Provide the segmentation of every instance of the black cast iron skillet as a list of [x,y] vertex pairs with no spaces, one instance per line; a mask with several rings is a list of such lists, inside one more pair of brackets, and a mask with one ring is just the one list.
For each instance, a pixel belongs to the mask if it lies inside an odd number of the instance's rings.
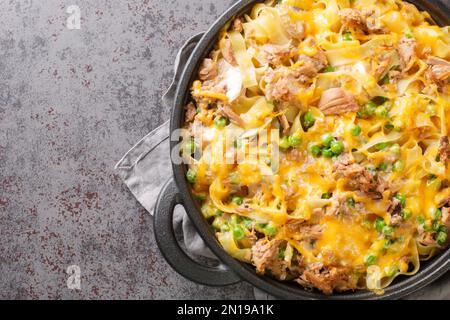
[[[223,250],[209,224],[202,216],[200,209],[191,192],[185,177],[186,169],[184,165],[172,164],[174,176],[166,184],[160,194],[156,205],[154,223],[155,235],[159,248],[170,265],[179,273],[189,279],[198,283],[213,286],[223,286],[233,284],[243,280],[268,293],[277,297],[287,299],[397,299],[420,289],[434,281],[450,270],[450,248],[429,261],[422,262],[420,271],[414,276],[402,276],[397,278],[392,285],[388,287],[383,295],[376,295],[369,291],[364,290],[327,296],[317,291],[307,291],[296,283],[282,282],[267,276],[257,275],[253,266],[235,260]],[[182,127],[184,118],[184,106],[189,100],[191,82],[196,79],[199,65],[212,49],[217,40],[217,35],[224,25],[233,18],[246,12],[256,3],[264,1],[258,0],[240,0],[234,5],[215,22],[206,33],[195,36],[188,41],[183,50],[182,54],[197,44],[182,72],[176,71],[174,82],[169,90],[169,98],[173,97],[173,108],[171,118],[171,132]],[[172,221],[174,207],[178,204],[183,205],[189,217],[210,250],[230,269],[206,267],[194,261],[182,250],[177,241],[174,234]],[[410,2],[416,5],[419,9],[428,11],[436,22],[442,26],[450,24],[450,4],[448,0],[437,0],[433,1],[417,0]],[[175,148],[179,141],[171,141],[171,151]]]

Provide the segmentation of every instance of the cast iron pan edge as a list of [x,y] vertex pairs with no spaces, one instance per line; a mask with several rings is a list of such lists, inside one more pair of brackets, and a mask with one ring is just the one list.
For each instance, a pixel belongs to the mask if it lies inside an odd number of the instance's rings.
[[[182,165],[172,164],[176,184],[178,188],[180,200],[183,204],[187,213],[207,245],[217,257],[233,270],[239,277],[260,289],[280,298],[291,299],[396,299],[421,289],[450,270],[450,250],[448,249],[431,261],[424,264],[420,271],[416,275],[409,277],[403,277],[386,289],[384,295],[377,295],[368,291],[357,291],[353,293],[338,294],[327,296],[320,293],[307,291],[296,284],[279,281],[266,276],[257,275],[253,267],[235,260],[224,251],[216,239],[210,226],[201,214],[200,209],[192,196],[187,182],[185,178],[186,168]],[[189,99],[189,88],[197,73],[198,67],[203,58],[207,56],[216,41],[216,36],[222,27],[234,17],[238,16],[247,11],[256,3],[264,1],[258,0],[252,0],[248,1],[240,0],[218,19],[204,35],[193,52],[180,78],[171,117],[171,132],[181,127],[184,119],[183,107]],[[450,16],[449,5],[443,1],[410,1],[420,8],[429,12],[438,23],[448,25]],[[179,141],[171,141],[171,150],[177,145]],[[199,274],[197,278],[202,278],[201,271],[199,268]],[[177,265],[176,269],[181,268]]]

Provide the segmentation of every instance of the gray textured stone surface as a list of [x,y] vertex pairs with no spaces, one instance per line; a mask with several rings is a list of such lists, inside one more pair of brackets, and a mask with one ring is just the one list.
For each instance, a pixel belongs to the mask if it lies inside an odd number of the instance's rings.
[[[46,299],[50,298],[81,299],[96,298],[100,299],[249,298],[253,295],[250,286],[244,284],[223,288],[210,288],[194,284],[178,275],[168,266],[158,251],[154,241],[150,215],[142,209],[114,172],[114,164],[138,140],[169,117],[169,111],[161,106],[160,97],[170,82],[173,61],[179,46],[190,36],[207,28],[233,1],[203,0],[199,1],[109,0],[0,0],[0,150],[0,298]],[[82,273],[81,291],[68,290],[65,269],[73,264],[79,265]],[[81,8],[81,30],[67,30],[66,25],[66,8],[74,3]]]

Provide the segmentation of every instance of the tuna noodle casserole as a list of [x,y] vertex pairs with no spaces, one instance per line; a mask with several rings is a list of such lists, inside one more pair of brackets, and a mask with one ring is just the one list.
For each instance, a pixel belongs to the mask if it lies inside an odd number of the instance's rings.
[[[420,267],[420,260],[425,260],[445,249],[449,243],[450,213],[450,99],[450,27],[437,27],[428,14],[408,3],[396,0],[279,0],[256,4],[248,14],[235,19],[223,30],[214,50],[203,62],[192,88],[192,100],[185,108],[185,127],[189,133],[181,148],[183,157],[190,162],[186,176],[201,206],[204,217],[210,221],[223,248],[234,258],[254,265],[258,273],[272,276],[280,280],[294,281],[307,288],[315,288],[326,294],[366,288],[381,293],[398,275],[413,275]],[[263,146],[256,147],[252,142],[260,133],[275,131],[279,134]],[[250,156],[239,162],[235,153],[238,149]]]

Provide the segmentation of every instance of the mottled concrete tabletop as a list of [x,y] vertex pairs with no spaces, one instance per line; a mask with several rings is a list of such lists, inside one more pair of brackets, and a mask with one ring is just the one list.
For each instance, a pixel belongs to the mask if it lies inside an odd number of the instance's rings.
[[[166,1],[142,0],[4,0],[0,2],[0,150],[0,299],[147,299],[250,298],[252,294],[250,286],[242,284],[225,288],[210,288],[194,284],[175,273],[161,256],[154,241],[151,217],[137,202],[122,183],[114,171],[114,165],[131,146],[147,133],[168,119],[169,111],[160,104],[161,95],[170,83],[174,58],[180,45],[190,36],[206,29],[234,0]],[[81,290],[70,290],[67,286],[67,267],[75,264],[81,269]],[[71,5],[78,5],[81,16],[81,30],[68,30],[66,20],[70,15],[65,10]]]

